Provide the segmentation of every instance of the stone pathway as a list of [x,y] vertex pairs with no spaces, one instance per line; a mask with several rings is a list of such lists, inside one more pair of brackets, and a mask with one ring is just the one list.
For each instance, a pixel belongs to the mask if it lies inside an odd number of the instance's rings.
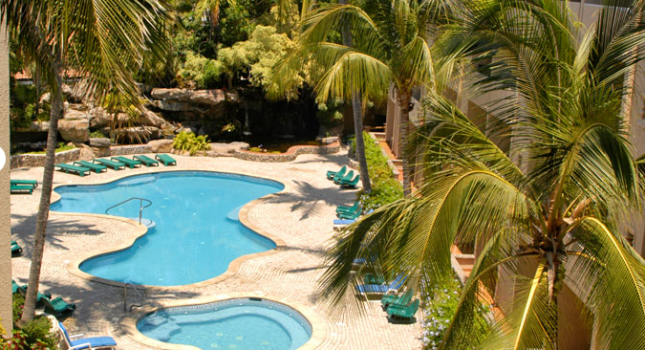
[[[228,293],[257,292],[302,304],[314,310],[323,320],[327,331],[325,341],[316,349],[396,350],[421,349],[421,328],[419,324],[408,325],[390,324],[378,303],[368,303],[364,315],[349,311],[342,316],[321,306],[316,296],[317,282],[324,271],[322,264],[326,247],[333,237],[332,223],[337,205],[348,205],[355,199],[354,191],[340,189],[325,178],[326,170],[338,168],[348,160],[344,154],[328,155],[301,155],[295,161],[287,163],[255,163],[227,157],[209,158],[175,156],[179,165],[176,169],[187,169],[237,172],[280,179],[287,183],[287,189],[279,195],[261,202],[250,209],[248,217],[252,224],[283,240],[287,244],[275,253],[250,259],[242,263],[238,272],[232,277],[208,286],[187,288],[183,290],[145,290],[144,295],[146,305],[156,306],[170,302],[190,303],[191,299]],[[65,322],[74,334],[83,332],[86,336],[109,335],[115,337],[120,349],[155,349],[137,341],[120,326],[127,314],[123,309],[123,289],[78,277],[67,272],[66,264],[75,259],[75,254],[98,247],[111,248],[135,236],[135,225],[120,220],[83,215],[73,215],[51,212],[41,280],[41,291],[46,291],[77,304],[77,310]],[[12,259],[13,277],[20,284],[27,282],[36,216],[41,186],[31,195],[11,195],[12,236],[24,249],[23,257]],[[110,171],[83,177],[56,172],[54,178],[55,184],[104,182],[122,175],[151,172],[156,168],[143,168]],[[11,170],[12,179],[42,179],[42,168],[26,168]],[[162,166],[160,170],[173,170]]]

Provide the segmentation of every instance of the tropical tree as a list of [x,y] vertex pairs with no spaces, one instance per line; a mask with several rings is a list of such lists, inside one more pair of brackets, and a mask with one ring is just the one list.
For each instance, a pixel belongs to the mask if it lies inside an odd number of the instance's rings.
[[[391,84],[394,89],[402,117],[401,128],[402,149],[407,149],[410,105],[413,89],[419,87],[432,88],[433,83],[432,34],[438,24],[446,17],[441,3],[432,1],[405,0],[401,1],[365,0],[350,4],[320,4],[311,11],[304,22],[304,30],[302,36],[303,47],[314,60],[324,68],[324,72],[314,88],[319,99],[342,98],[348,100],[360,96],[363,103],[367,101],[385,101]],[[411,186],[410,178],[411,172],[408,157],[403,156],[404,190],[406,194],[410,194]],[[338,44],[331,39],[338,30],[348,26],[355,39],[351,46],[346,30],[343,39],[345,44]]]
[[[209,40],[212,40],[212,36],[214,28],[218,26],[219,22],[220,12],[220,5],[222,4],[222,0],[199,0],[195,6],[195,15],[199,18],[206,18],[209,25]],[[224,0],[224,2],[231,6],[237,6],[235,0]]]
[[137,104],[137,90],[131,75],[142,68],[152,68],[167,56],[168,40],[163,23],[168,19],[164,2],[160,0],[119,0],[103,2],[85,1],[41,1],[1,0],[0,9],[12,34],[21,45],[21,51],[29,55],[41,69],[42,79],[48,82],[52,90],[51,111],[41,197],[36,222],[36,227],[28,287],[22,319],[23,323],[33,319],[39,282],[52,187],[58,122],[64,111],[62,98],[63,70],[72,66],[87,80],[83,85],[85,96],[100,102],[108,91],[116,91],[131,97]]
[[[387,275],[405,274],[407,287],[418,287],[421,280],[435,284],[452,277],[450,252],[452,244],[470,244],[476,248],[477,260],[463,288],[457,309],[443,338],[440,349],[560,349],[567,334],[563,331],[571,314],[563,311],[562,299],[574,295],[582,302],[581,313],[593,319],[592,342],[597,349],[645,349],[645,281],[645,263],[623,237],[619,228],[642,199],[642,179],[627,139],[621,109],[625,75],[643,56],[636,48],[645,42],[645,23],[641,20],[642,2],[613,2],[600,9],[596,25],[583,30],[570,11],[568,2],[556,0],[465,0],[457,5],[461,11],[437,38],[436,73],[451,65],[454,52],[465,52],[475,60],[482,75],[469,74],[472,94],[511,90],[508,97],[497,102],[494,112],[500,121],[482,129],[444,95],[432,94],[427,101],[428,124],[420,130],[415,144],[424,149],[424,183],[417,194],[381,208],[346,230],[330,254],[330,266],[321,280],[321,294],[334,304],[340,303],[360,280],[360,274],[351,274],[354,258],[365,258],[368,268],[381,270]],[[483,292],[493,295],[497,286],[510,279],[512,288],[510,305],[502,305],[503,317],[490,317],[491,329],[480,343],[471,331]],[[510,153],[502,151],[500,144],[511,144]],[[480,61],[481,54],[493,60]]]

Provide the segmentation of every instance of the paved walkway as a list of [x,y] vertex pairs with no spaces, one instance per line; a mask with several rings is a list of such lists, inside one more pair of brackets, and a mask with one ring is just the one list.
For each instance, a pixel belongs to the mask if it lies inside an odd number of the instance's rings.
[[[322,264],[326,248],[333,236],[332,223],[337,205],[349,205],[354,199],[354,191],[340,189],[325,178],[326,170],[338,168],[348,160],[344,154],[329,155],[300,155],[296,161],[285,163],[259,163],[230,158],[208,158],[176,156],[180,169],[197,169],[244,173],[281,179],[289,184],[286,192],[252,207],[248,216],[253,224],[283,240],[287,244],[276,253],[244,261],[235,276],[208,286],[177,291],[146,290],[144,294],[146,304],[154,306],[169,302],[184,302],[189,303],[191,299],[228,293],[245,292],[261,292],[310,307],[324,319],[327,335],[319,349],[394,350],[421,349],[421,329],[419,325],[397,325],[388,323],[385,314],[378,303],[369,303],[365,315],[360,316],[351,311],[341,316],[321,306],[316,295],[317,281],[324,271]],[[123,311],[123,289],[74,276],[67,271],[66,265],[79,252],[101,246],[107,249],[133,237],[135,231],[132,224],[118,220],[80,215],[73,216],[51,212],[41,280],[41,291],[46,291],[77,304],[77,311],[65,322],[74,333],[83,333],[87,336],[108,334],[116,338],[120,349],[154,349],[137,341],[119,326],[127,314]],[[27,283],[36,216],[41,186],[31,195],[11,195],[12,236],[25,250],[23,257],[12,259],[13,277],[20,283]],[[54,178],[55,184],[104,182],[124,174],[147,173],[155,169],[145,168],[139,169],[127,169],[82,177],[56,172]],[[11,178],[18,179],[42,179],[42,168],[12,169]]]

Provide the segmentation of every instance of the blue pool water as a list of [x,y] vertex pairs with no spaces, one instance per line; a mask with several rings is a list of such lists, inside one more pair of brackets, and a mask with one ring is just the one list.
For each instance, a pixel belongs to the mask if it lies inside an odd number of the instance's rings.
[[[273,181],[237,175],[208,172],[165,172],[133,176],[104,185],[83,185],[58,187],[56,191],[62,198],[50,207],[54,211],[104,214],[107,208],[132,197],[142,197],[152,201],[152,206],[143,210],[143,217],[155,222],[156,226],[127,249],[95,257],[84,261],[80,266],[81,270],[90,274],[115,281],[158,286],[171,286],[195,283],[215,277],[225,272],[230,262],[241,256],[273,249],[275,245],[272,241],[255,233],[241,224],[237,218],[238,211],[244,204],[268,194],[283,190],[283,185]],[[109,211],[109,214],[125,217],[138,217],[139,201],[133,201]]]
[[306,343],[311,337],[312,332],[311,326],[304,316],[293,309],[284,305],[262,299],[234,299],[203,305],[163,309],[147,315],[138,322],[137,327],[140,332],[149,337],[160,341],[179,344],[191,345],[204,349],[275,350],[294,350]]

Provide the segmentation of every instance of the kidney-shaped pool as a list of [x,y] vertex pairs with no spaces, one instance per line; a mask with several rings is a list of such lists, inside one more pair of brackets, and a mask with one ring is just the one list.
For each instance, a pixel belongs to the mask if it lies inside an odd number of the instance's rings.
[[[265,251],[275,248],[275,243],[245,227],[238,221],[238,212],[243,205],[253,200],[281,190],[285,187],[278,182],[246,176],[203,171],[176,171],[131,176],[108,184],[61,186],[55,190],[62,198],[51,206],[52,211],[105,214],[107,208],[133,197],[146,198],[153,204],[143,211],[143,217],[154,222],[155,226],[129,248],[87,259],[79,265],[81,270],[92,275],[119,282],[157,286],[171,286],[191,284],[213,278],[224,273],[232,261],[241,256]],[[140,205],[138,199],[109,210],[109,214],[125,217],[138,217]]]

